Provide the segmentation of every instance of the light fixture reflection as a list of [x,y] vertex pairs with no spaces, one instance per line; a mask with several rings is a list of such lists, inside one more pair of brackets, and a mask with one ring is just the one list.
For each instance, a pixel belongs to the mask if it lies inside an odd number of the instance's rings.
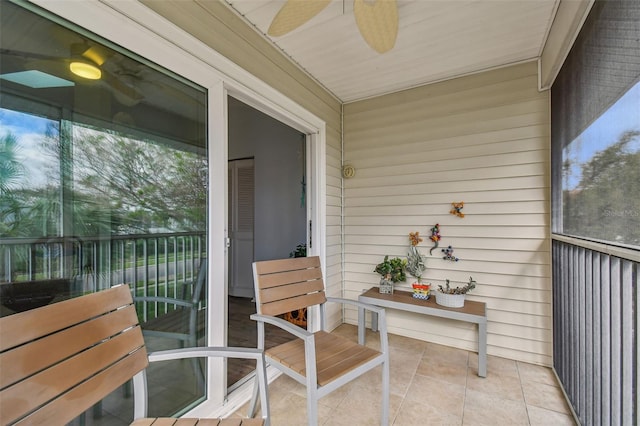
[[76,75],[80,77],[93,80],[97,80],[101,78],[102,74],[101,70],[95,65],[82,61],[74,61],[70,63],[70,70]]

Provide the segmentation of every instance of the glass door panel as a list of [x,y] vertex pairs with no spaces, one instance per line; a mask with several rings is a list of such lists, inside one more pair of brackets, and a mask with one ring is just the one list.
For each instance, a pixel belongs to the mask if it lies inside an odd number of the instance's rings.
[[[208,197],[207,90],[124,49],[37,9],[4,1],[0,3],[0,315],[11,314],[124,283],[131,287],[149,351],[206,344]],[[147,377],[153,388],[149,415],[177,415],[205,400],[206,363],[200,361],[153,365]],[[104,424],[118,424],[132,420],[132,396],[128,384],[97,405],[87,416],[99,417]],[[83,64],[93,75],[80,72],[73,64]],[[189,302],[177,306],[176,300]]]

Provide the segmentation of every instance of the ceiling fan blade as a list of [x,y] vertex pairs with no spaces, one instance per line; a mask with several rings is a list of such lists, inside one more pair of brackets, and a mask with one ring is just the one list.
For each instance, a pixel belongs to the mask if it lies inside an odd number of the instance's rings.
[[288,0],[275,16],[267,32],[268,35],[276,37],[283,35],[299,27],[311,19],[328,6],[331,0]]
[[365,0],[354,0],[354,13],[357,25],[361,34],[370,47],[380,53],[384,53],[390,50],[394,47],[396,41],[398,30],[398,9],[396,0],[377,0],[373,3]]

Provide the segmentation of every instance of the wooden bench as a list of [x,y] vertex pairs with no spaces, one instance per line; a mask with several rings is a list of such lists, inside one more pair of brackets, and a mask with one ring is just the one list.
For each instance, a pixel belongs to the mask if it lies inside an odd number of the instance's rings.
[[[262,418],[232,419],[233,425],[267,425],[269,412],[264,356],[261,350],[249,348],[227,348],[199,347],[147,353],[129,287],[122,285],[106,290],[0,318],[0,424],[47,425],[66,424],[100,401],[110,393],[133,378],[134,392],[134,425],[161,424],[174,424],[172,420],[145,419],[147,411],[147,383],[145,370],[149,362],[188,358],[215,357],[252,359],[256,361],[256,383],[260,396]],[[204,421],[180,419],[180,424],[218,425],[218,421],[211,419]]]
[[[466,300],[463,308],[450,308],[436,304],[435,297],[425,300],[414,298],[411,292],[395,290],[393,294],[380,294],[378,287],[373,287],[359,296],[358,300],[363,303],[376,306],[395,309],[427,315],[474,323],[478,325],[478,376],[486,377],[487,371],[487,328],[486,303]],[[359,308],[358,322],[359,344],[365,344],[365,311]],[[372,330],[377,331],[377,314],[372,311]]]

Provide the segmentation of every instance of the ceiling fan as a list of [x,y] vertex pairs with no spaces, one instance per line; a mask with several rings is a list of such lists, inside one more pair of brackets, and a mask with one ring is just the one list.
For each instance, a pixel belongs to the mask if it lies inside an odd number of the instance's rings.
[[[357,26],[362,36],[369,46],[379,53],[385,53],[394,47],[398,31],[398,15],[397,0],[354,0],[354,14]],[[306,23],[328,6],[331,0],[287,0],[272,21],[267,34],[273,37],[278,37],[284,35]]]

